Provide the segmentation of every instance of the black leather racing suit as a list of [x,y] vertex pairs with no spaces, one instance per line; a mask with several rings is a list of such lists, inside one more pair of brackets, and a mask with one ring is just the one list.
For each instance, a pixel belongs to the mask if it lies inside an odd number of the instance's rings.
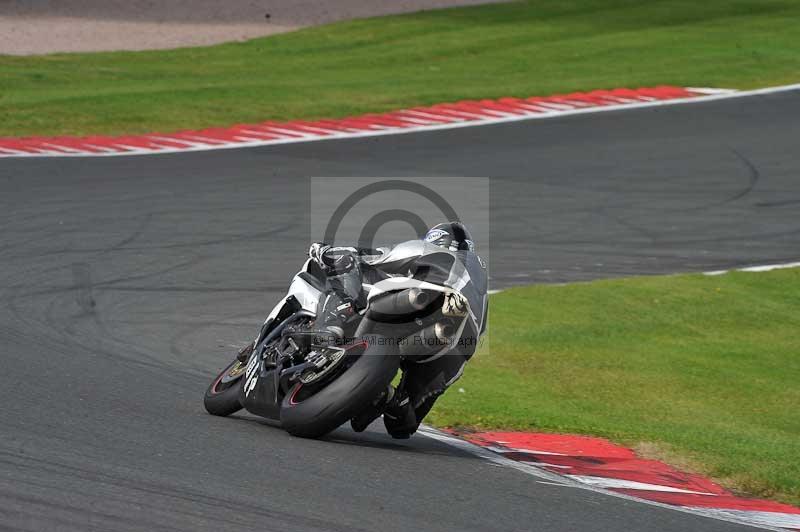
[[[392,248],[362,249],[350,247],[332,247],[319,243],[312,244],[308,254],[326,271],[332,292],[323,306],[323,320],[325,325],[334,326],[347,316],[367,305],[363,284],[373,284],[388,277],[413,276],[416,261],[427,252],[435,252],[435,245],[416,240],[402,243]],[[384,422],[389,433],[396,437],[406,437],[414,433],[437,399],[447,388],[461,376],[465,364],[475,351],[475,343],[468,342],[444,355],[424,363],[403,362],[402,378],[392,399],[384,412]]]

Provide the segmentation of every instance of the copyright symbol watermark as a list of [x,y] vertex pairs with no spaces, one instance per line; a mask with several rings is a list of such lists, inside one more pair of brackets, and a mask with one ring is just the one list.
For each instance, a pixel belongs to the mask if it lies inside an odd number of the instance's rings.
[[[384,312],[381,320],[398,332],[419,325],[425,331],[409,340],[424,349],[426,343],[436,340],[454,341],[448,328],[452,324],[460,331],[465,318],[456,311],[461,303],[484,310],[490,248],[489,230],[490,210],[490,180],[486,178],[452,177],[405,178],[326,178],[311,178],[311,227],[310,241],[324,243],[334,247],[346,247],[375,251],[369,256],[382,257],[375,268],[370,265],[363,267],[363,282],[386,292],[408,291],[423,283],[447,288],[437,295],[435,289],[429,297],[438,298],[430,324],[425,313]],[[445,248],[438,249],[431,243],[425,243],[424,239],[429,230],[440,223],[461,222],[469,231],[470,252]],[[417,254],[420,250],[425,252],[421,259]]]
[[352,246],[362,248],[374,248],[393,245],[405,241],[423,238],[428,229],[439,223],[461,221],[469,228],[484,257],[489,255],[489,179],[468,177],[396,178],[320,178],[311,178],[311,241],[323,242],[335,246]]
[[[447,201],[443,195],[425,184],[407,180],[391,179],[371,183],[361,186],[341,201],[328,221],[324,234],[324,242],[335,242],[338,230],[343,221],[362,202],[369,202],[371,196],[387,193],[391,194],[401,191],[416,195],[420,202],[429,202],[441,212],[440,221],[460,222],[461,218],[455,208]],[[377,233],[384,225],[394,222],[401,222],[409,225],[417,238],[422,239],[432,224],[432,220],[426,222],[420,214],[420,206],[417,202],[404,208],[396,207],[382,210],[370,216],[363,225],[356,241],[359,248],[373,248]]]

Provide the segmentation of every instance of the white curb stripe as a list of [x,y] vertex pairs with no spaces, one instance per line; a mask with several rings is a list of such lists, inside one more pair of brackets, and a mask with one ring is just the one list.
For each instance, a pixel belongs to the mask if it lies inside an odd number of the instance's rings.
[[795,514],[772,512],[728,509],[698,508],[703,511],[721,515],[722,516],[738,518],[768,526],[775,527],[800,529],[800,514]]
[[522,453],[542,455],[567,456],[563,453],[543,451],[505,447],[487,446],[485,448],[497,453]]
[[682,493],[713,496],[717,496],[711,493],[689,490],[668,486],[610,478],[581,475],[565,475],[579,482],[598,487],[618,489],[629,489],[651,491]]

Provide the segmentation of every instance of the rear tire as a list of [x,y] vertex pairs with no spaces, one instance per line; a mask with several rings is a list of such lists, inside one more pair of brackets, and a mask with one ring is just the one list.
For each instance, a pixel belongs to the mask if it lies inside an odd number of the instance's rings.
[[[218,416],[228,416],[242,409],[242,405],[239,398],[244,381],[244,372],[245,364],[240,362],[236,359],[223,370],[214,380],[205,392],[204,399],[204,404],[206,411],[210,414]],[[238,373],[234,378],[230,378],[231,374],[235,374],[237,371]]]
[[308,438],[318,438],[332,431],[358,414],[386,389],[399,369],[400,358],[396,341],[378,335],[370,336],[370,344],[359,358],[336,379],[316,393],[306,399],[296,402],[294,400],[301,385],[296,386],[284,399],[281,408],[281,427],[294,436]]

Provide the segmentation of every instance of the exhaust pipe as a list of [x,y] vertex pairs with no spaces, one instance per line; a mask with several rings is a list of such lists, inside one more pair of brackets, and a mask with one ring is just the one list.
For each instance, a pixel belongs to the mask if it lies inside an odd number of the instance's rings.
[[441,341],[445,341],[451,339],[454,335],[456,331],[455,325],[453,324],[452,320],[443,320],[438,322],[433,325],[433,332],[436,339]]
[[429,292],[424,291],[418,288],[412,288],[408,290],[408,296],[409,305],[418,310],[422,309],[430,303],[431,299]]
[[451,345],[454,340],[457,329],[453,320],[447,319],[443,319],[407,337],[400,344],[400,355],[411,358],[418,357],[427,357]]
[[423,309],[433,300],[428,292],[415,287],[415,288],[406,289],[377,299],[370,304],[370,310],[385,315],[403,315],[413,313]]

